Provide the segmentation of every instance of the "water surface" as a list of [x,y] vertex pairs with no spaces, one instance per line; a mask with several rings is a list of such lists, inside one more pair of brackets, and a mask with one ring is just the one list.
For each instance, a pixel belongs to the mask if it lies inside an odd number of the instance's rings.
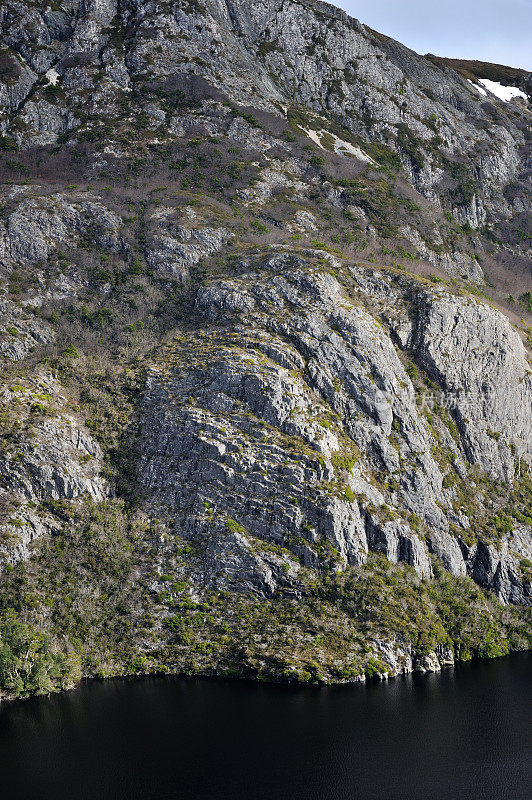
[[215,682],[162,678],[87,683],[70,693],[0,706],[0,797],[4,800],[305,800],[528,800],[532,797],[530,707],[532,683],[532,654],[521,654],[510,658],[464,666],[437,675],[402,678],[389,682],[347,687],[293,688],[234,682]]

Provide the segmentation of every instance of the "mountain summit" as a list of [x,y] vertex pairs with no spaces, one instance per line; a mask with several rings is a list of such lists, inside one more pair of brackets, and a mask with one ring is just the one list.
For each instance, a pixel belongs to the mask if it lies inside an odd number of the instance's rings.
[[298,0],[180,0],[75,0],[42,7],[27,0],[7,0],[0,10],[0,173],[4,188],[0,212],[0,690],[12,697],[71,686],[82,676],[161,672],[252,676],[275,680],[342,682],[415,670],[435,670],[457,659],[494,656],[530,646],[532,543],[532,296],[530,201],[530,74],[507,67],[421,56],[324,3]]

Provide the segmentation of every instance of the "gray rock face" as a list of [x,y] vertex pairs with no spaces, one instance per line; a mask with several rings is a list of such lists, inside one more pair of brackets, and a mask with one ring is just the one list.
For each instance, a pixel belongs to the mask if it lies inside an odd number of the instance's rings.
[[5,295],[0,295],[0,358],[15,362],[24,359],[37,345],[46,344],[54,340],[54,332],[45,322],[37,319],[10,301]]
[[25,266],[29,266],[46,260],[51,251],[61,243],[75,243],[80,235],[89,233],[96,243],[105,249],[118,250],[122,247],[119,232],[123,221],[115,214],[100,203],[84,198],[77,203],[59,195],[49,197],[31,198],[21,202],[13,213],[8,217],[6,226],[0,228],[0,263],[12,261]]
[[232,235],[229,231],[222,227],[217,228],[203,227],[196,222],[196,215],[192,208],[188,210],[188,215],[187,225],[180,224],[173,218],[174,213],[173,209],[161,208],[152,216],[152,238],[146,254],[147,262],[159,275],[176,278],[180,283],[186,283],[190,278],[190,270],[206,257],[220,250],[230,239]]
[[[102,457],[101,451],[91,438],[76,426],[74,420],[63,420],[59,423],[46,421],[34,430],[34,438],[38,445],[22,444],[17,456],[17,464],[5,462],[0,467],[3,475],[8,475],[13,487],[30,500],[37,496],[44,496],[53,499],[73,499],[86,491],[96,502],[107,496],[99,475],[90,476],[95,472],[92,467],[83,467],[86,458],[89,462],[97,463]],[[83,460],[77,463],[74,459],[74,455]]]
[[[458,421],[458,442],[444,425],[434,430],[416,403],[414,389],[389,335],[363,306],[354,304],[334,277],[312,266],[313,252],[302,257],[283,251],[266,261],[242,264],[239,278],[215,283],[198,291],[196,306],[210,323],[185,342],[172,344],[152,371],[147,383],[139,476],[153,505],[192,537],[227,535],[225,528],[240,535],[231,539],[231,565],[242,547],[241,581],[265,594],[278,584],[275,572],[248,567],[252,540],[258,560],[264,542],[316,569],[329,552],[338,567],[364,562],[369,549],[384,553],[391,562],[406,561],[425,579],[433,574],[428,552],[433,552],[455,575],[470,574],[483,585],[496,588],[501,599],[527,603],[524,589],[511,588],[517,576],[514,537],[505,540],[497,569],[495,548],[488,549],[490,565],[482,570],[483,548],[464,553],[457,532],[463,526],[466,539],[470,521],[454,512],[455,491],[444,487],[456,470],[467,475],[466,463],[488,471],[503,482],[513,480],[513,454],[519,441],[530,442],[530,374],[522,343],[501,314],[490,307],[437,290],[417,289],[401,278],[396,288],[404,298],[390,297],[396,317],[409,318],[413,301],[418,316],[408,341],[412,351],[443,391],[451,392],[450,411]],[[211,560],[206,566],[207,573],[228,580],[223,561]],[[390,296],[390,277],[376,273],[374,289],[381,284]],[[443,442],[451,456],[446,464],[433,455]],[[467,391],[474,391],[474,410],[465,410],[471,399]],[[232,565],[230,581],[234,585],[235,571]]]
[[521,563],[524,560],[532,562],[532,531],[530,527],[521,525],[515,528],[511,535],[506,537],[500,549],[482,542],[471,549],[468,555],[469,568],[472,575],[477,582],[495,591],[502,602],[523,605],[530,605],[532,590],[529,580],[523,578]]
[[521,339],[506,317],[495,311],[487,312],[486,308],[473,301],[446,297],[428,299],[421,312],[422,323],[418,328],[414,348],[427,372],[437,380],[449,396],[449,407],[462,431],[462,436],[469,460],[497,478],[512,478],[514,463],[511,445],[529,457],[532,438],[532,372]]
[[418,232],[409,226],[405,226],[401,231],[407,240],[409,240],[415,247],[418,253],[432,265],[441,269],[453,277],[481,284],[484,283],[484,276],[481,268],[478,262],[468,254],[457,252],[447,253],[449,252],[437,253],[431,250],[423,240]]
[[454,665],[454,655],[451,648],[442,646],[424,656],[413,657],[411,647],[401,642],[377,639],[372,642],[376,656],[390,669],[380,677],[386,678],[394,677],[401,674],[407,674],[412,672],[427,673],[439,672],[443,668]]
[[418,536],[412,533],[408,526],[403,525],[390,521],[380,525],[370,521],[368,533],[368,539],[371,549],[384,553],[390,562],[395,563],[402,561],[410,564],[422,578],[428,578],[432,576],[432,570],[426,548]]
[[[102,476],[103,456],[101,449],[81,423],[69,410],[66,398],[62,396],[60,386],[49,375],[43,374],[36,380],[6,389],[2,392],[2,405],[8,416],[16,412],[18,423],[21,431],[16,441],[0,450],[0,500],[4,506],[0,526],[0,561],[5,565],[28,557],[31,541],[56,528],[58,524],[45,507],[48,501],[74,500],[86,496],[97,502],[101,501],[109,495],[109,486]],[[40,413],[41,419],[33,419],[30,414]]]

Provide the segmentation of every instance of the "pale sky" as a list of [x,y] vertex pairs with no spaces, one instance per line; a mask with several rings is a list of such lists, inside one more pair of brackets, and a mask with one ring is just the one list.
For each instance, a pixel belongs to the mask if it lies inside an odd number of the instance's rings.
[[333,4],[343,8],[352,16],[376,30],[400,41],[420,54],[430,52],[440,56],[487,61],[532,70],[532,0],[327,0]]

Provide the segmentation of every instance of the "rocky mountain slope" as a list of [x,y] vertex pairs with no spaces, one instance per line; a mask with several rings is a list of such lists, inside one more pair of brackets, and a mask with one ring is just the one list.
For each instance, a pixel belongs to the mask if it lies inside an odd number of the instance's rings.
[[[493,656],[530,646],[532,543],[532,293],[530,203],[530,106],[521,98],[506,103],[478,88],[479,73],[433,57],[422,57],[324,3],[298,0],[226,1],[76,0],[43,6],[26,0],[7,0],[0,10],[0,171],[4,189],[0,206],[0,689],[9,696],[69,687],[82,676],[164,671],[310,681],[347,681],[417,669],[434,670],[456,659]],[[527,95],[531,77],[524,74],[518,84]]]

